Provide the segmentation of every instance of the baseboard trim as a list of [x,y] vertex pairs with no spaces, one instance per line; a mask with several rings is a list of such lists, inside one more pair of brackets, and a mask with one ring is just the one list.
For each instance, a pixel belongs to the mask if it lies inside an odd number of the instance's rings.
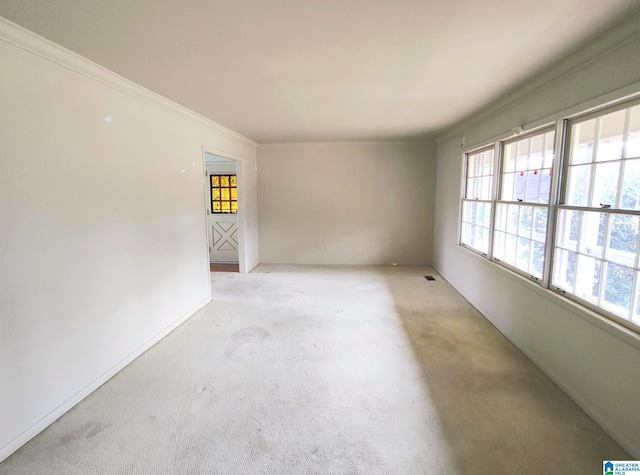
[[549,367],[545,365],[532,353],[517,343],[509,332],[505,331],[496,324],[496,321],[488,311],[480,306],[472,302],[467,293],[453,280],[447,275],[436,268],[437,272],[458,292],[475,308],[502,334],[537,367],[577,405],[584,412],[613,439],[636,460],[640,459],[640,447],[623,435],[613,426],[595,409],[582,397],[571,388],[564,383]]
[[254,268],[258,266],[260,262],[258,261],[253,264],[247,267],[246,271],[243,273],[248,273],[252,271]]
[[148,340],[143,344],[117,363],[111,368],[83,388],[48,414],[0,449],[0,463],[6,459],[80,402],[123,369],[200,310],[211,301],[211,295],[194,306],[171,324]]

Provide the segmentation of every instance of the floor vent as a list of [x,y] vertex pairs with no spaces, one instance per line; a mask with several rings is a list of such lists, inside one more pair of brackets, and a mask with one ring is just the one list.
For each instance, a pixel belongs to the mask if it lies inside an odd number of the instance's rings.
[[430,275],[426,276],[425,275],[426,280],[431,281],[436,281],[435,277],[434,277]]

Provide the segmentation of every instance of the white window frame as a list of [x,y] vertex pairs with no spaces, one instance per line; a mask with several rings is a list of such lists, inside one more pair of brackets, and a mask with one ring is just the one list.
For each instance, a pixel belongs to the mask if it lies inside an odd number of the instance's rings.
[[[614,216],[630,215],[640,217],[640,209],[633,210],[618,207],[620,200],[619,196],[615,204],[605,203],[596,208],[591,201],[595,177],[595,164],[600,163],[596,159],[598,143],[592,153],[590,179],[586,205],[567,204],[567,199],[569,184],[569,153],[572,137],[572,126],[619,111],[629,109],[640,104],[640,98],[597,109],[588,113],[576,116],[566,121],[565,136],[563,147],[566,156],[562,164],[562,174],[563,178],[558,199],[556,221],[557,231],[554,237],[556,241],[560,242],[561,227],[559,222],[561,213],[574,211],[580,213],[598,213],[607,217],[605,224],[603,247],[607,248],[610,237],[609,229]],[[599,272],[599,278],[597,282],[598,294],[595,298],[595,303],[586,299],[575,293],[577,284],[573,284],[574,289],[569,289],[561,285],[551,275],[549,288],[561,294],[567,298],[620,324],[636,332],[640,332],[640,320],[636,323],[631,320],[639,304],[640,282],[639,276],[640,266],[640,231],[637,238],[634,264],[632,268],[633,276],[630,300],[629,319],[620,316],[608,309],[607,305],[603,303],[605,291],[605,271],[601,268]],[[611,160],[620,163],[620,169],[617,188],[619,193],[624,175],[624,165],[629,158],[624,158],[629,130],[629,119],[627,115],[623,133],[623,143],[620,160]],[[620,265],[619,261],[611,260],[607,256],[603,249],[599,257],[594,255],[594,259],[599,262],[601,267],[605,264]],[[576,255],[580,255],[590,258],[589,254],[581,251],[582,230],[578,227],[576,239]],[[554,243],[554,259],[559,260],[560,249],[558,244]],[[552,272],[560,271],[557,261]],[[596,137],[600,129],[596,127],[595,133]],[[576,273],[579,270],[576,262]]]
[[[528,278],[544,289],[560,295],[640,335],[640,319],[632,320],[640,308],[640,231],[639,229],[634,262],[632,269],[633,276],[631,301],[627,318],[620,317],[603,306],[583,299],[558,285],[554,275],[559,264],[560,246],[555,243],[560,241],[563,226],[560,220],[563,214],[569,211],[605,213],[611,220],[615,216],[628,215],[637,216],[640,223],[640,209],[621,209],[614,206],[608,207],[579,206],[565,203],[568,185],[571,138],[571,126],[620,110],[629,109],[640,104],[640,97],[636,94],[635,98],[623,98],[611,105],[592,108],[586,112],[578,112],[576,106],[570,115],[555,119],[555,125],[548,122],[544,125],[540,125],[523,135],[512,134],[508,137],[498,138],[490,144],[467,149],[463,154],[463,182],[460,208],[459,233],[459,245],[490,262],[503,268],[512,273]],[[503,158],[505,144],[516,142],[543,133],[551,132],[555,128],[554,162],[552,166],[553,174],[548,204],[535,204],[502,200]],[[521,206],[544,206],[547,210],[547,226],[545,242],[545,256],[542,277],[532,278],[530,274],[517,267],[505,263],[493,255],[496,232],[497,209],[500,204],[515,204]],[[484,203],[490,207],[488,253],[463,242],[464,215],[465,203]],[[475,199],[467,196],[469,157],[490,150],[494,150],[491,196],[488,200]],[[620,162],[620,171],[618,177],[619,190],[624,176],[624,161],[634,159],[625,155],[629,130],[629,115],[627,113]],[[609,262],[615,265],[621,265],[614,256],[615,251],[607,247],[608,254],[601,254],[600,260],[603,266]],[[603,281],[606,270],[602,269],[600,275],[598,303],[604,298],[605,289]],[[591,178],[595,173],[596,153],[594,150],[592,157]],[[617,191],[617,205],[621,203],[620,191]],[[607,227],[604,236],[609,239],[609,228]],[[593,188],[589,188],[589,193],[593,193]],[[610,226],[608,220],[605,225]]]
[[[492,246],[492,233],[495,205],[494,207],[496,180],[495,176],[496,170],[496,155],[495,144],[490,144],[467,151],[464,155],[464,172],[463,185],[460,214],[459,244],[469,250],[486,257],[490,254]],[[488,226],[480,226],[484,229],[487,229],[487,247],[486,251],[473,246],[470,242],[465,242],[463,238],[466,224],[474,226],[478,224],[465,221],[465,204],[482,204],[484,209],[488,204],[489,208],[489,216],[483,221],[488,222]],[[471,156],[477,156],[486,152],[492,152],[493,155],[491,161],[492,172],[491,175],[475,175],[471,177],[469,173],[469,161]],[[484,177],[487,176],[491,177],[491,183],[488,190],[488,199],[481,199],[476,196],[472,197],[468,196],[470,192],[467,187],[471,178]]]
[[[517,250],[515,264],[506,261],[502,258],[496,256],[496,248],[492,248],[492,260],[514,272],[524,276],[542,285],[546,282],[546,272],[549,265],[549,257],[547,251],[549,247],[549,225],[552,219],[553,201],[555,197],[554,188],[557,184],[557,149],[557,142],[558,128],[557,124],[549,124],[549,125],[537,128],[525,134],[519,134],[501,141],[498,148],[498,182],[497,186],[498,190],[495,202],[494,219],[494,225],[492,229],[494,247],[498,239],[498,233],[512,234],[498,228],[499,214],[498,210],[500,206],[517,208],[519,213],[525,208],[532,208],[532,230],[529,240],[534,242],[533,231],[535,227],[534,218],[536,209],[544,209],[547,213],[547,220],[544,230],[544,236],[543,267],[538,277],[530,272],[517,266]],[[529,140],[529,150],[527,154],[528,160],[531,155],[531,139],[540,136],[544,137],[550,133],[554,133],[554,140],[552,148],[552,162],[550,168],[539,167],[540,170],[550,170],[549,195],[547,203],[543,203],[527,200],[526,195],[516,201],[502,197],[506,173],[517,175],[517,165],[513,171],[505,171],[505,152],[507,146]],[[520,170],[525,181],[528,174],[531,170]],[[543,155],[547,149],[543,146]],[[514,188],[517,186],[514,179]],[[530,252],[533,253],[533,244]],[[530,263],[533,257],[529,256]],[[516,240],[521,236],[516,235]]]

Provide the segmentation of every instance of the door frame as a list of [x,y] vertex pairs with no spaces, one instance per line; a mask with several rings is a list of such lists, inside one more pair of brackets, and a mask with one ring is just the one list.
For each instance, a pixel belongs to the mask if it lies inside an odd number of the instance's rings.
[[207,265],[209,265],[209,235],[210,231],[207,222],[207,211],[211,206],[207,198],[210,184],[207,178],[206,161],[205,153],[218,156],[222,158],[234,160],[236,168],[238,203],[238,211],[237,215],[238,227],[238,251],[239,273],[247,273],[246,264],[245,247],[245,193],[244,158],[208,147],[203,145],[202,149],[203,185],[204,201],[205,205],[204,212],[206,251],[206,257]]

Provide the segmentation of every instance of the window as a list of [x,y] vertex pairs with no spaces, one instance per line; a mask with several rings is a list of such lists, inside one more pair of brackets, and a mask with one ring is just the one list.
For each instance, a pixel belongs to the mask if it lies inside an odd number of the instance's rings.
[[598,307],[623,319],[640,326],[638,250],[638,231],[640,222],[640,104],[636,106],[604,111],[569,122],[566,144],[566,180],[558,211],[558,226],[556,236],[555,262],[552,285],[587,303]]
[[214,213],[235,214],[238,212],[237,197],[237,179],[236,175],[217,175],[210,175],[211,193],[211,212]]
[[[525,275],[589,308],[636,331],[640,331],[640,98],[632,101],[566,120],[524,136],[514,137],[466,154],[464,191],[462,202],[460,243],[511,270]],[[563,136],[562,151],[554,150],[560,132]],[[562,163],[554,163],[557,157],[562,157]],[[494,149],[498,155],[494,165]]]
[[501,158],[501,174],[499,199],[496,204],[496,218],[493,245],[493,258],[516,269],[537,280],[543,277],[546,248],[547,227],[554,158],[555,130],[547,129],[533,135],[503,143]]
[[466,174],[464,198],[462,205],[461,242],[460,243],[486,255],[488,253],[489,243],[493,189],[494,153],[494,147],[480,150],[466,155]]

